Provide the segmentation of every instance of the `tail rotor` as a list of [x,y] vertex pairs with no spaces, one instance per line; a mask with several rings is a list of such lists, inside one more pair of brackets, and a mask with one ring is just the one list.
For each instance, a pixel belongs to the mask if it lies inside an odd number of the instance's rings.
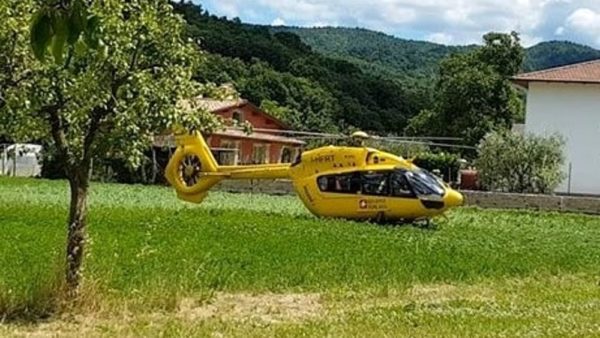
[[165,175],[168,181],[175,189],[180,199],[195,203],[199,203],[207,196],[208,190],[224,178],[218,174],[218,165],[204,139],[201,134],[197,132],[192,133],[176,137],[178,147],[170,160],[166,168]]

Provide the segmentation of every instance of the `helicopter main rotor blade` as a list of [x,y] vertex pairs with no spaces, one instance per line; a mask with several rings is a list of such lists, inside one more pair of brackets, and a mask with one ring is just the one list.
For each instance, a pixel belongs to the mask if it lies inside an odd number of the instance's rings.
[[[393,143],[410,144],[416,144],[439,147],[475,150],[478,147],[472,146],[440,142],[430,142],[433,141],[462,141],[463,139],[459,137],[431,136],[387,136],[369,135],[368,139]],[[294,136],[299,139],[306,140],[337,140],[351,138],[352,135],[315,132],[311,132],[291,130],[285,130],[262,128],[253,128],[254,132],[278,134],[281,134],[289,136]],[[234,127],[233,129],[242,130],[244,128]]]
[[[296,135],[300,137],[306,136],[307,137],[311,136],[317,138],[350,138],[353,136],[341,133],[336,134],[332,133],[314,132],[304,131],[290,130],[286,130],[263,128],[253,128],[253,132],[268,133],[277,134],[292,135]],[[369,135],[369,138],[378,139],[387,139],[410,140],[416,140],[459,141],[463,140],[463,138],[457,137],[433,136],[387,136]],[[243,130],[243,128],[237,127],[230,127],[233,129],[239,130]]]

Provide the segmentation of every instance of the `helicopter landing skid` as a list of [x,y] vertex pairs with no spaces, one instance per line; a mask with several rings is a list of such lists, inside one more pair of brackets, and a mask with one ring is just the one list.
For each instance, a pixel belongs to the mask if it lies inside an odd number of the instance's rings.
[[437,224],[433,222],[431,218],[427,218],[423,219],[413,220],[412,224],[416,227],[423,229],[429,229],[434,230],[438,228]]
[[431,218],[409,219],[396,219],[394,220],[386,218],[383,212],[379,212],[374,218],[370,219],[372,223],[384,226],[394,226],[411,225],[418,228],[425,229],[437,229],[437,224],[433,222]]

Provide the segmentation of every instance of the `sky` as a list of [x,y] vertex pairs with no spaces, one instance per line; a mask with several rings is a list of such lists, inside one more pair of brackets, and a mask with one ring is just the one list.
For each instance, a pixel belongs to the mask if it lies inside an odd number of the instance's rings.
[[243,22],[259,24],[288,25],[311,27],[318,26],[333,26],[360,27],[380,31],[402,38],[430,41],[449,45],[479,43],[483,34],[490,31],[508,32],[514,29],[520,33],[524,45],[529,46],[542,41],[555,40],[569,40],[600,48],[600,0],[193,0],[213,14],[230,17],[239,17]]

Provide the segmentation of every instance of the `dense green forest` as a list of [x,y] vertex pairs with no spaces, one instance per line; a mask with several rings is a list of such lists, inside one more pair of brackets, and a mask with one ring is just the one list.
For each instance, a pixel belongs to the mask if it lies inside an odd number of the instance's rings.
[[272,32],[287,32],[297,34],[302,41],[310,46],[316,51],[325,55],[346,60],[359,65],[364,69],[383,74],[398,76],[410,82],[431,82],[431,78],[435,76],[440,60],[454,53],[464,52],[474,48],[471,46],[448,46],[422,41],[407,40],[398,38],[382,33],[360,28],[326,27],[320,28],[272,27]]
[[[467,52],[476,46],[449,46],[423,41],[417,41],[402,39],[382,33],[359,28],[339,28],[335,27],[311,28],[289,27],[272,27],[272,32],[289,32],[298,35],[302,41],[309,45],[316,51],[332,57],[336,57],[383,72],[420,79],[430,80],[430,77],[435,75],[437,67],[442,59],[456,52]],[[590,47],[566,41],[551,41],[538,44],[526,49],[523,71],[537,70],[600,58],[600,51]]]
[[543,42],[527,49],[527,53],[523,67],[525,71],[544,69],[559,66],[596,59],[600,58],[600,51],[590,47],[566,41],[551,41],[549,42]]
[[[427,42],[401,39],[382,33],[356,28],[314,28],[276,27],[246,24],[237,19],[229,19],[212,15],[196,4],[179,2],[173,4],[188,22],[188,35],[197,41],[207,53],[206,61],[195,76],[203,82],[232,83],[242,96],[261,106],[290,124],[292,128],[303,130],[336,131],[354,127],[372,132],[402,134],[411,119],[424,110],[430,109],[436,105],[436,85],[441,61],[452,55],[471,53],[477,46],[448,46]],[[522,70],[534,70],[599,58],[600,51],[570,42],[544,42],[526,50]]]
[[239,20],[230,20],[210,15],[199,6],[190,3],[173,5],[183,14],[189,25],[188,34],[199,42],[203,49],[208,52],[207,61],[197,75],[199,80],[221,83],[232,82],[242,96],[259,105],[264,106],[297,129],[310,130],[327,130],[344,129],[353,126],[369,131],[401,133],[409,119],[430,103],[427,90],[416,90],[395,77],[386,77],[379,74],[371,74],[352,62],[322,55],[303,43],[297,35],[286,32],[272,32],[266,27],[242,24]]

